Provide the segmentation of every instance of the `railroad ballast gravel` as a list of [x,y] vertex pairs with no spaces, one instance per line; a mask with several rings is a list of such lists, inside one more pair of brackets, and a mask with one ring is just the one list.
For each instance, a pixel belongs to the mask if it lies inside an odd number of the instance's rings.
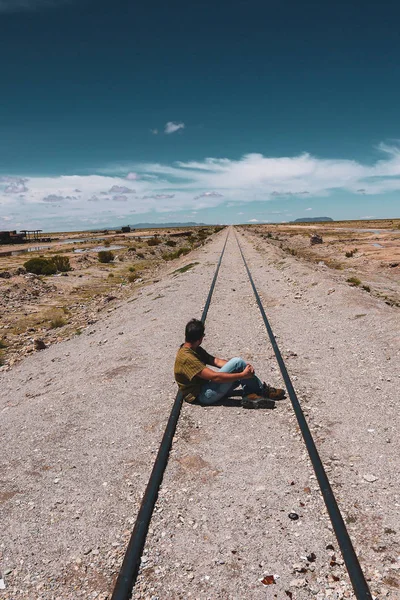
[[[184,274],[165,275],[160,282],[143,288],[128,302],[72,340],[33,355],[1,377],[2,459],[0,570],[5,583],[2,599],[42,599],[109,598],[176,391],[171,370],[186,320],[201,313],[225,237],[222,231],[204,248],[179,261],[178,267],[197,260],[198,264]],[[168,467],[154,515],[134,599],[200,598],[227,599],[291,597],[297,600],[353,597],[347,575],[288,399],[272,410],[246,411],[236,406],[205,407],[184,405]],[[396,396],[399,382],[398,311],[348,285],[329,269],[308,265],[249,233],[239,238],[273,328],[373,593],[381,598],[396,598],[399,568],[397,523],[399,478]],[[281,378],[233,236],[231,232],[207,321],[204,345],[210,352],[227,357],[240,355],[252,362],[262,377],[277,386]],[[288,513],[297,513],[300,519],[292,520]]]

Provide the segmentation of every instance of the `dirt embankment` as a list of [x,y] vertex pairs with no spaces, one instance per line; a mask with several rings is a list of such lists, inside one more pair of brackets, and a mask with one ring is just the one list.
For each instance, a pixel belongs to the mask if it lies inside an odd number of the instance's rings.
[[[99,239],[92,235],[86,239],[72,237],[69,241],[61,239],[35,251],[35,245],[1,246],[2,252],[17,252],[10,256],[0,255],[0,367],[7,368],[37,349],[81,333],[82,329],[95,322],[102,311],[112,311],[116,301],[127,297],[140,286],[154,279],[162,268],[170,269],[171,262],[204,244],[216,230],[213,226],[180,230],[160,230],[156,233],[149,231],[120,235],[114,235]],[[44,276],[26,272],[24,265],[28,259],[39,257],[50,259],[55,256],[62,256],[69,260],[71,270],[50,276]],[[99,263],[98,251],[112,251],[113,259],[108,263]]]
[[[326,266],[339,272],[350,285],[359,287],[391,305],[400,306],[400,220],[387,221],[304,224],[247,226],[248,230],[256,233],[261,237],[276,245],[287,253],[310,262]],[[322,243],[311,244],[314,233],[322,239]]]

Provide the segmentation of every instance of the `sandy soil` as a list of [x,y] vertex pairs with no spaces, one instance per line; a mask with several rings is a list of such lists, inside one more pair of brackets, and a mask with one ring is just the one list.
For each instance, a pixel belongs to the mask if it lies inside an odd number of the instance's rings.
[[[77,337],[33,355],[0,376],[0,405],[2,424],[2,457],[0,569],[6,584],[4,599],[71,600],[78,598],[108,598],[121,561],[176,390],[172,375],[173,362],[186,320],[200,315],[225,236],[222,231],[206,246],[179,260],[179,265],[199,263],[185,273],[172,273],[138,291]],[[233,402],[214,407],[184,406],[151,529],[134,598],[145,600],[186,598],[236,600],[247,598],[340,599],[353,597],[332,530],[289,401],[283,401],[274,410],[246,411]],[[241,243],[319,449],[373,593],[380,598],[398,598],[400,588],[398,547],[399,451],[397,402],[400,354],[398,309],[345,282],[342,272],[300,260],[256,234],[241,229]],[[279,372],[234,239],[231,232],[208,318],[205,345],[210,352],[225,357],[240,355],[252,362],[262,377],[272,384],[280,384]],[[259,580],[265,575],[276,575],[276,583],[266,588]],[[289,520],[289,512],[298,513],[298,521]]]
[[[298,225],[293,224],[279,225],[248,226],[248,229],[256,232],[262,236],[269,235],[268,239],[287,252],[309,261],[317,263],[322,262],[329,267],[343,272],[347,280],[353,278],[351,285],[357,284],[372,294],[381,298],[388,303],[400,306],[400,220],[379,221],[329,222],[322,224],[313,224],[305,223]],[[310,238],[315,232],[323,238],[323,243],[311,246]]]
[[[158,230],[158,245],[149,246],[152,231],[142,231],[119,235],[112,235],[100,240],[94,235],[89,236],[65,234],[56,242],[39,251],[26,252],[27,248],[34,249],[36,245],[0,246],[0,364],[10,366],[35,350],[34,340],[39,338],[47,345],[78,335],[89,323],[97,320],[99,312],[111,310],[116,300],[129,297],[133,290],[158,276],[158,271],[169,262],[164,259],[179,250],[189,251],[205,243],[216,228],[207,227],[188,230]],[[21,268],[28,259],[40,256],[49,258],[59,253],[69,259],[72,270],[66,273],[43,277],[21,273]],[[98,247],[106,250],[110,248],[114,254],[114,262],[107,264],[98,263]],[[18,252],[25,249],[25,254],[3,256],[1,252]],[[69,245],[60,242],[72,239],[77,240]],[[175,235],[184,234],[181,238]]]

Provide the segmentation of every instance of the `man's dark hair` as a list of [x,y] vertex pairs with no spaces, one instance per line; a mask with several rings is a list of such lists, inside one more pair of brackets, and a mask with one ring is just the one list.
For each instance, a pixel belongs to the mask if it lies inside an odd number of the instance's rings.
[[203,322],[197,319],[191,319],[187,324],[185,330],[185,342],[189,342],[192,343],[200,340],[204,335],[205,328]]

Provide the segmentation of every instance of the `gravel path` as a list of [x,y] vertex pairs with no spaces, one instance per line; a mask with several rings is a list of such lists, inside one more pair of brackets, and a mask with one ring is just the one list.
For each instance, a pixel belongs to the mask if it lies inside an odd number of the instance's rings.
[[[171,371],[186,320],[200,315],[225,237],[222,231],[211,243],[170,267],[170,271],[193,261],[200,263],[184,274],[165,274],[159,282],[143,288],[128,302],[72,340],[36,354],[0,377],[1,443],[1,510],[0,570],[6,584],[2,599],[66,600],[109,597],[176,391]],[[288,399],[272,410],[247,411],[232,405],[206,407],[184,405],[150,534],[134,598],[159,600],[181,598],[241,600],[248,598],[292,598],[296,600],[352,597],[351,588]],[[399,478],[396,398],[399,370],[398,311],[347,285],[328,269],[307,265],[249,234],[240,240],[309,422],[373,592],[381,597],[399,598],[399,568],[397,523]],[[264,379],[279,385],[278,369],[234,239],[231,232],[207,321],[205,347],[211,352],[227,358],[238,354],[251,361]],[[275,584],[265,587],[259,580],[266,575],[278,575]],[[295,512],[301,517],[293,522],[287,514]]]

